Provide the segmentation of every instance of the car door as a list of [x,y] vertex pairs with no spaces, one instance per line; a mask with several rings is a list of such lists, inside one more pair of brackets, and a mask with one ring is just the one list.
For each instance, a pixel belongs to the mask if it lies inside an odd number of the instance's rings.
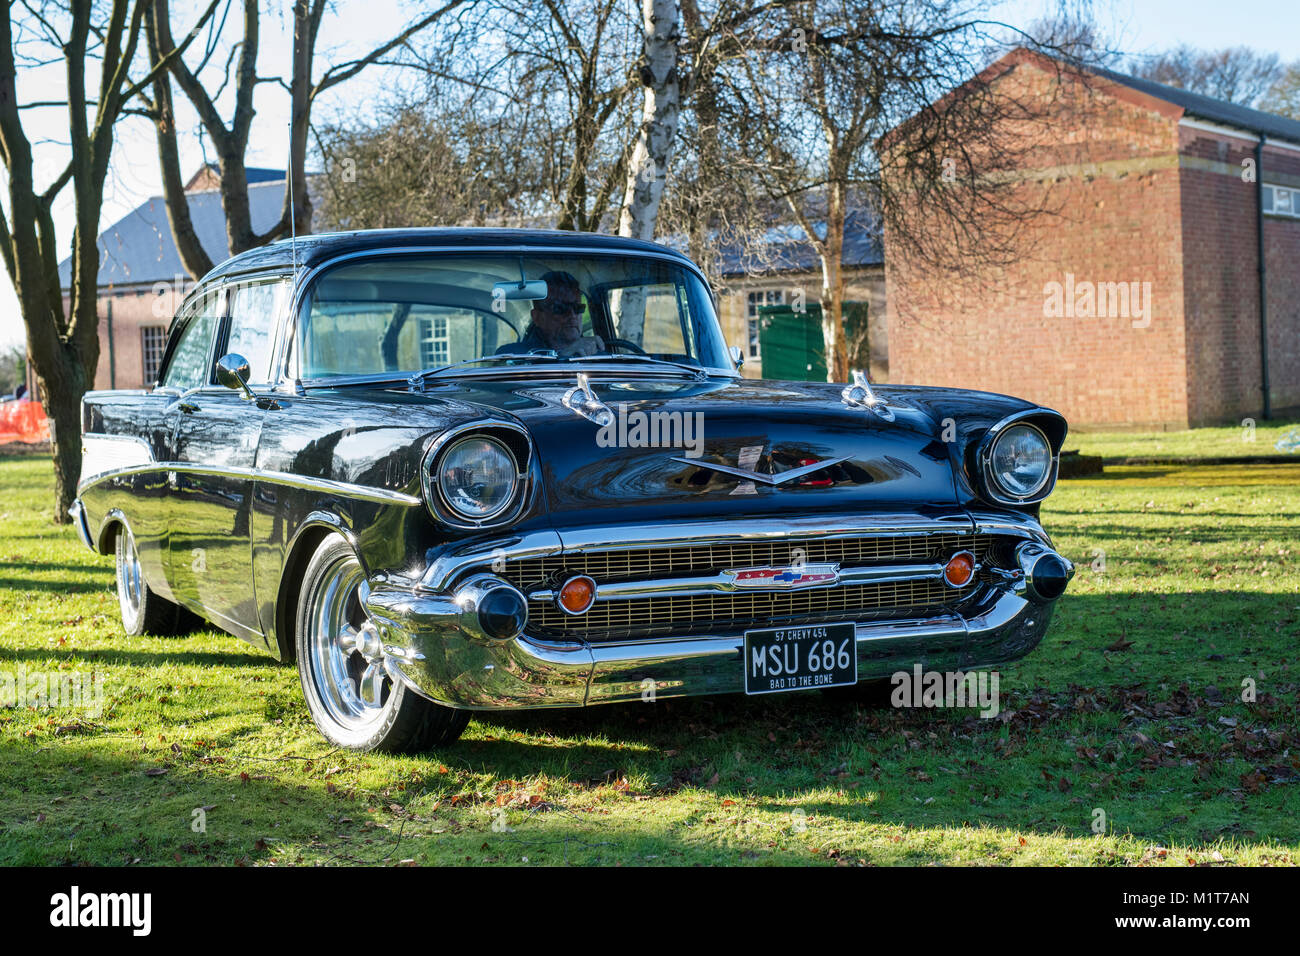
[[272,352],[279,315],[287,298],[288,284],[279,277],[227,284],[213,305],[217,315],[216,343],[200,384],[178,404],[173,434],[172,460],[177,465],[171,487],[171,563],[178,592],[215,623],[255,643],[262,643],[253,583],[250,524],[252,485],[257,448],[263,421],[271,402],[248,399],[242,391],[215,383],[216,357],[235,352],[248,360],[250,388],[265,387],[271,380]]

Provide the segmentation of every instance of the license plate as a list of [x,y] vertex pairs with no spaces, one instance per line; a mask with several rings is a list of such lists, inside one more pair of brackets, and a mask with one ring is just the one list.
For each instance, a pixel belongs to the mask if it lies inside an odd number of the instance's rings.
[[854,623],[748,630],[744,636],[745,693],[760,694],[850,685],[857,682],[856,631]]

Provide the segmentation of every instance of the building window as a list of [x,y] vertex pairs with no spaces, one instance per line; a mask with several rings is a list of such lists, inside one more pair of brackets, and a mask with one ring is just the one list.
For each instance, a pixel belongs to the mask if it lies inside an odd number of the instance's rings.
[[142,354],[143,384],[148,387],[157,381],[161,362],[166,344],[166,328],[162,326],[146,326],[141,329],[142,337]]
[[1293,218],[1300,218],[1300,189],[1267,184],[1262,185],[1263,212],[1268,215]]
[[779,305],[784,303],[784,289],[771,289],[748,293],[746,314],[747,320],[747,358],[756,359],[760,357],[760,337],[759,308],[764,306]]
[[443,316],[434,316],[421,319],[421,337],[420,344],[421,364],[423,368],[435,368],[448,365],[450,347],[448,329],[448,319]]

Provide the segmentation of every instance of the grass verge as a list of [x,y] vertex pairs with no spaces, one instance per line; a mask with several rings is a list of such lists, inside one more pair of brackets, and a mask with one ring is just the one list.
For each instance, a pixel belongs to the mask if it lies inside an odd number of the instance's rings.
[[0,459],[0,675],[81,675],[101,680],[106,704],[100,714],[66,707],[0,707],[0,864],[738,864],[1272,865],[1300,861],[1300,765],[1296,636],[1300,631],[1300,463],[1235,467],[1113,467],[1101,478],[1064,482],[1045,508],[1044,522],[1081,569],[1040,649],[1000,671],[1001,711],[995,719],[955,710],[870,710],[814,694],[711,699],[480,717],[457,745],[441,753],[398,757],[341,753],[322,741],[307,716],[293,668],[276,664],[229,636],[209,630],[179,639],[128,639],[121,632],[109,561],[84,551],[69,528],[48,524],[52,476],[47,460]]

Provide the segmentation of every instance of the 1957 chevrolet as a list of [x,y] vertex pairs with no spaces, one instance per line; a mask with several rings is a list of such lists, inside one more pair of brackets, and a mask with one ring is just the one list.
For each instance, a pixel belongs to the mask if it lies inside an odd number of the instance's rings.
[[453,742],[475,710],[558,707],[698,694],[781,692],[869,684],[902,669],[969,670],[1021,657],[1040,641],[1073,571],[1038,523],[1039,503],[1053,490],[1066,424],[1059,413],[1002,395],[937,388],[782,382],[741,379],[739,351],[724,344],[707,280],[685,256],[655,244],[583,233],[452,229],[357,232],[285,241],[231,258],[200,281],[175,316],[155,388],[87,393],[83,404],[84,462],[73,521],[88,548],[116,556],[118,596],[128,635],[177,633],[193,614],[297,666],[310,714],[327,739],[347,748],[415,749]]

